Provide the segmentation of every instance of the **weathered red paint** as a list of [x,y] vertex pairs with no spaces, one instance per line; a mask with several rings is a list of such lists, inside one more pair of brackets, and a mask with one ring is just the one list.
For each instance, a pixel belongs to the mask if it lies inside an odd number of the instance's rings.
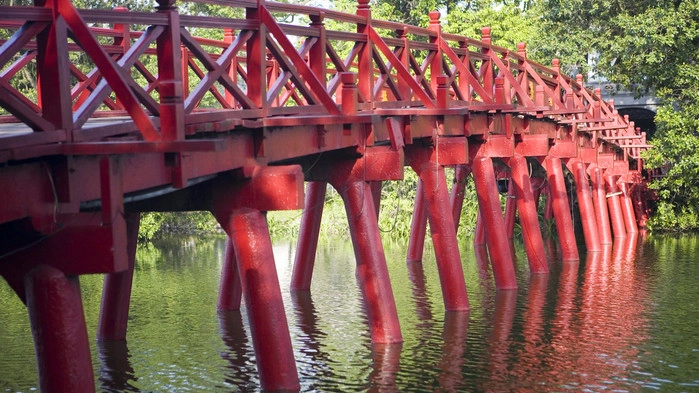
[[591,168],[590,175],[593,191],[592,196],[595,209],[601,244],[612,244],[612,236],[610,226],[609,213],[605,188],[601,170],[595,166]]
[[63,272],[45,265],[40,265],[29,273],[25,278],[27,305],[35,345],[40,388],[42,392],[95,392],[95,387],[89,345],[81,298],[79,280],[77,276],[67,277]]
[[601,251],[601,246],[594,208],[591,195],[590,186],[583,162],[576,160],[569,163],[574,177],[583,232],[585,239],[586,247],[588,252],[596,252]]
[[411,221],[411,228],[407,251],[407,262],[417,262],[422,261],[426,233],[427,217],[427,210],[425,206],[424,184],[422,180],[418,179],[414,204],[414,208]]
[[544,163],[547,172],[548,182],[550,186],[553,212],[561,249],[562,257],[562,261],[578,261],[579,257],[572,220],[571,211],[563,173],[561,159],[554,157],[547,157]]
[[249,320],[256,361],[262,388],[266,390],[298,390],[300,386],[288,326],[277,275],[272,246],[265,217],[260,211],[248,208],[241,208],[226,213],[218,212],[217,218],[231,239],[235,253]]
[[628,185],[624,180],[618,183],[621,194],[620,197],[625,226],[627,234],[635,233],[638,232],[638,227],[634,211],[634,208]]

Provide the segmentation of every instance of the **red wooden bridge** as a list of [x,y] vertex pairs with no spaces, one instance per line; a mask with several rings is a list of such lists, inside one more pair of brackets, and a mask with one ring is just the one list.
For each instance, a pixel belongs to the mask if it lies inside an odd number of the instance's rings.
[[[0,105],[3,110],[0,120],[0,272],[28,307],[36,348],[42,391],[94,391],[94,380],[77,276],[84,274],[106,274],[98,340],[124,340],[140,212],[210,210],[230,237],[218,307],[223,310],[238,309],[244,295],[263,389],[298,389],[299,384],[264,212],[305,207],[291,289],[309,290],[326,184],[331,184],[344,199],[356,256],[358,281],[366,302],[372,340],[378,344],[402,340],[377,222],[382,181],[401,180],[407,165],[420,176],[408,259],[420,259],[428,221],[430,226],[446,310],[467,310],[469,306],[456,236],[466,176],[474,176],[480,209],[475,242],[488,245],[495,283],[499,291],[517,288],[510,248],[499,246],[510,234],[518,210],[531,273],[549,272],[537,215],[538,189],[548,194],[546,213],[555,219],[563,260],[579,259],[566,186],[575,188],[588,254],[644,225],[648,213],[640,152],[648,147],[643,133],[615,111],[613,103],[584,87],[582,77],[571,78],[561,73],[558,60],[547,67],[528,60],[524,43],[515,52],[493,45],[487,27],[479,39],[441,32],[439,12],[431,13],[428,28],[372,19],[368,0],[359,0],[355,14],[256,0],[198,0],[233,17],[181,15],[174,0],[160,0],[153,12],[103,9],[77,10],[69,0],[38,0],[33,7],[0,7]],[[511,201],[502,213],[495,176],[510,178]],[[444,167],[455,167],[456,181],[448,188]],[[306,24],[284,24],[278,20],[289,15]]]

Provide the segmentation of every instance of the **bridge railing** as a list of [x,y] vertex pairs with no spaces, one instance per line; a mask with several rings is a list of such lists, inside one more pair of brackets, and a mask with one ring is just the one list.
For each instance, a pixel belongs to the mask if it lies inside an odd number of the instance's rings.
[[[240,125],[259,126],[271,117],[295,117],[300,125],[304,116],[323,117],[327,123],[351,122],[347,115],[400,112],[409,113],[499,112],[534,116],[562,124],[573,124],[574,132],[582,132],[581,144],[634,158],[647,146],[639,133],[596,92],[584,88],[581,76],[574,79],[562,74],[556,59],[550,68],[527,59],[524,43],[515,52],[492,44],[488,27],[479,39],[441,32],[440,14],[432,11],[428,28],[372,19],[368,0],[359,0],[355,14],[291,4],[250,0],[244,1],[198,0],[194,2],[237,9],[238,19],[218,16],[180,15],[174,0],[161,0],[155,12],[116,10],[76,10],[69,0],[54,0],[41,7],[0,7],[0,27],[7,35],[0,42],[0,106],[8,113],[0,121],[22,123],[33,131],[20,130],[2,136],[0,150],[22,148],[45,144],[90,142],[121,135],[135,135],[148,142],[184,141],[188,135],[217,130],[230,130]],[[297,23],[283,23],[283,18],[294,14]],[[355,97],[342,91],[357,91]],[[24,157],[32,154],[5,156]]]

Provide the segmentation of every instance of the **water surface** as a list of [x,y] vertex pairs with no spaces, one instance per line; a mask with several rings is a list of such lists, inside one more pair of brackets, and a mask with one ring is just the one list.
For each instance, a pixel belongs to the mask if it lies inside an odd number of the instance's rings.
[[[551,275],[530,276],[521,245],[515,245],[519,290],[496,292],[485,252],[465,244],[461,252],[471,308],[471,312],[445,313],[432,250],[426,249],[424,263],[405,263],[405,244],[386,244],[386,252],[404,340],[401,345],[372,345],[354,272],[354,259],[351,244],[343,240],[324,241],[320,245],[310,293],[291,294],[288,290],[295,245],[286,241],[275,244],[274,250],[303,391],[498,392],[592,392],[699,391],[699,307],[695,304],[699,296],[699,237],[687,236],[681,238],[653,236],[645,240],[619,242],[602,253],[584,255],[581,263],[561,263],[554,246],[549,247]],[[225,245],[225,240],[174,236],[154,244],[140,246],[138,252],[127,341],[99,344],[94,340],[103,278],[96,276],[81,277],[86,318],[92,345],[95,378],[101,392],[213,392],[259,391],[259,384],[245,311],[217,314],[216,309],[218,284]],[[3,280],[0,285],[0,392],[29,392],[38,390],[33,344],[26,310]]]

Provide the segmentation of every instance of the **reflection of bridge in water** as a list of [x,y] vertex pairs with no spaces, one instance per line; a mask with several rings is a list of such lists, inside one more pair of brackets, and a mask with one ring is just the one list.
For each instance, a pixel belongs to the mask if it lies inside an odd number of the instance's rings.
[[[569,204],[566,171],[572,174],[588,253],[601,252],[604,244],[637,232],[648,217],[640,152],[648,147],[644,134],[595,91],[585,89],[581,76],[573,80],[561,74],[556,59],[550,68],[527,60],[525,44],[514,52],[492,45],[487,27],[480,40],[441,32],[439,12],[430,13],[430,26],[423,28],[372,19],[368,0],[359,0],[356,15],[278,3],[248,0],[235,3],[246,16],[239,19],[178,14],[173,1],[161,0],[155,13],[118,10],[76,10],[68,0],[56,0],[37,7],[0,7],[0,26],[8,35],[0,49],[0,105],[7,111],[0,136],[0,178],[5,202],[0,209],[0,273],[27,304],[34,333],[42,390],[90,391],[94,384],[77,277],[82,274],[106,274],[98,340],[121,340],[125,335],[140,212],[210,210],[231,238],[221,282],[219,309],[238,309],[245,296],[261,383],[265,390],[299,387],[264,211],[305,208],[292,286],[297,292],[309,289],[326,185],[335,186],[345,203],[357,261],[357,276],[366,304],[372,340],[379,345],[403,341],[378,228],[381,182],[402,179],[405,165],[420,176],[408,260],[419,259],[429,221],[446,310],[467,311],[469,306],[456,238],[466,176],[474,176],[480,209],[476,239],[487,246],[497,289],[516,289],[511,248],[503,247],[518,212],[531,273],[546,274],[548,266],[537,214],[538,191],[545,190],[547,217],[554,217],[564,260],[579,260]],[[511,195],[503,217],[495,177],[509,179]],[[308,27],[276,22],[275,13],[293,13],[310,19]],[[443,168],[455,167],[456,181],[449,191]],[[37,83],[37,96],[27,86],[27,75]],[[211,0],[209,4],[231,6],[227,3]]]

